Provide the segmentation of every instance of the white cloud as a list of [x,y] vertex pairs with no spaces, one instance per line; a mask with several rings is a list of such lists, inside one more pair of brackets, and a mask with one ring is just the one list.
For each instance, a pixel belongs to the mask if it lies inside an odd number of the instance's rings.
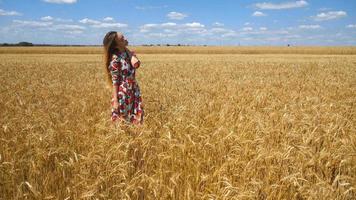
[[8,11],[1,9],[0,10],[0,16],[18,16],[23,15],[21,13],[14,11]]
[[84,30],[86,30],[86,28],[82,26],[78,25],[68,24],[57,24],[59,25],[54,25],[50,27],[48,27],[45,29],[52,31],[61,31],[65,33],[72,34],[79,34],[83,33]]
[[254,29],[251,27],[245,27],[241,30],[246,31],[252,31]]
[[224,33],[229,32],[229,30],[224,28],[214,28],[210,29],[211,32],[216,33]]
[[79,20],[80,23],[88,25],[94,28],[121,28],[128,27],[128,25],[123,23],[117,23],[111,22],[109,21],[114,21],[114,19],[110,17],[107,17],[103,19],[104,22],[87,18],[85,18],[81,20]]
[[262,31],[266,31],[269,30],[265,27],[260,27],[259,30]]
[[182,13],[176,12],[171,12],[167,14],[167,17],[174,20],[181,20],[187,17],[187,15]]
[[350,24],[345,27],[349,28],[356,28],[356,24]]
[[284,38],[289,39],[298,39],[303,37],[297,34],[292,34],[294,35],[285,35]]
[[178,26],[178,28],[180,32],[184,32],[190,34],[198,34],[202,35],[205,34],[209,34],[207,30],[205,29],[205,25],[202,24],[198,22],[194,22],[190,23],[186,23]]
[[66,19],[58,18],[53,19],[58,22],[73,22],[73,20],[71,19]]
[[56,24],[63,19],[58,19],[48,16],[46,16],[41,18],[42,21],[33,21],[17,20],[13,20],[15,26],[27,27],[38,28],[41,30],[62,31],[68,33],[77,34],[88,28],[123,28],[129,26],[126,24],[121,23],[117,23],[103,22],[86,18],[78,21],[83,24],[88,25],[88,27],[76,24],[61,24],[63,23]]
[[302,29],[320,29],[323,28],[319,25],[300,25],[299,28]]
[[221,35],[222,38],[235,37],[238,35],[235,31],[231,31],[226,33],[225,33]]
[[202,28],[206,27],[202,24],[197,22],[193,22],[191,23],[187,23],[183,25],[187,27],[190,28]]
[[155,23],[149,24],[145,24],[140,27],[140,32],[138,32],[136,37],[143,37],[148,39],[152,38],[159,39],[165,38],[168,40],[164,40],[164,43],[175,40],[174,41],[178,43],[183,41],[190,42],[207,41],[211,42],[212,40],[219,39],[226,41],[236,37],[239,34],[235,31],[230,29],[224,28],[220,23],[219,26],[213,26],[212,28],[208,28],[203,24],[199,22],[183,23],[178,23],[168,22],[166,23],[157,24]]
[[53,24],[52,22],[35,21],[34,21],[18,20],[13,20],[13,22],[17,25],[31,27],[47,27]]
[[257,17],[268,16],[262,12],[258,11],[255,11],[252,15],[252,16]]
[[170,37],[174,37],[178,35],[174,33],[150,33],[146,36],[152,37],[165,38]]
[[214,24],[213,22],[213,26],[224,26],[224,24],[219,22],[215,22]]
[[41,18],[39,18],[43,21],[50,21],[65,22],[71,22],[74,20],[70,19],[66,19],[56,18],[50,16],[46,16]]
[[81,31],[87,29],[84,27],[79,25],[65,24],[61,24],[53,26],[53,28],[51,29],[56,30],[72,31]]
[[129,26],[127,24],[117,23],[99,23],[101,24],[96,24],[92,25],[92,27],[97,28],[124,28]]
[[256,7],[260,9],[271,10],[289,9],[295,8],[299,8],[304,7],[308,5],[307,1],[301,0],[299,1],[294,1],[279,3],[270,3],[268,2],[256,3],[255,6]]
[[155,23],[149,24],[145,24],[140,27],[140,32],[143,33],[149,34],[150,33],[157,33],[164,32],[165,34],[168,33],[180,34],[184,33],[189,34],[207,34],[207,30],[205,29],[205,25],[202,24],[198,22],[179,24],[171,22],[166,22],[168,23],[154,24]]
[[144,28],[154,28],[159,26],[159,24],[146,24],[140,27]]
[[317,15],[313,17],[315,21],[323,21],[337,19],[344,17],[348,16],[346,15],[348,14],[344,11],[330,11],[328,12],[324,12],[320,13]]
[[250,22],[243,23],[245,24],[243,25],[247,26],[251,24]]
[[268,28],[266,27],[261,27],[257,30],[258,29],[254,30],[254,28],[250,27],[245,27],[241,30],[244,32],[238,32],[242,35],[248,36],[252,36],[252,35],[256,37],[263,37],[267,35],[288,35],[291,34],[287,31],[282,29],[280,30],[268,30]]
[[106,17],[102,20],[106,22],[114,21],[115,20],[111,17]]
[[285,30],[275,30],[277,31],[272,31],[271,34],[276,34],[287,35],[291,33]]
[[160,26],[159,24],[144,24],[144,25],[140,27],[140,32],[143,33],[150,32],[151,30],[156,28]]
[[41,20],[44,21],[52,21],[54,18],[50,16],[44,16],[46,17],[42,17]]
[[[159,28],[161,29],[166,28],[185,28],[196,29],[203,28],[206,26],[202,24],[197,22],[188,23],[182,24],[178,24],[170,22],[166,23],[158,24],[146,24],[140,27],[140,28],[145,30]],[[146,32],[148,31],[143,31]]]
[[170,22],[166,23],[162,23],[161,26],[163,28],[172,28],[177,26],[177,24],[175,23]]
[[224,38],[229,37],[237,36],[237,34],[234,30],[218,27],[216,27],[211,29],[207,32],[214,34],[218,34],[222,37]]
[[[72,24],[54,24],[53,21],[35,21],[17,20],[13,20],[15,27],[27,27],[33,29],[44,30],[55,31],[59,31],[71,34],[78,34],[83,32],[86,28],[86,27],[78,25]],[[45,20],[50,18],[48,18],[46,16]]]
[[42,0],[45,2],[50,3],[65,4],[72,4],[77,2],[77,0]]
[[79,20],[80,23],[92,25],[98,24],[102,23],[100,21],[94,20],[87,18],[83,18],[85,19]]
[[81,34],[84,32],[80,30],[68,30],[70,31],[65,31],[65,33],[72,34]]

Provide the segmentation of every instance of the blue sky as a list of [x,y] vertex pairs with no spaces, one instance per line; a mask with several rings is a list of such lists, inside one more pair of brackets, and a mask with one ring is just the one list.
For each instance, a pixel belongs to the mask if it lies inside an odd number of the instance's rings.
[[103,37],[107,31],[116,30],[124,33],[130,44],[136,45],[145,44],[160,44],[221,45],[323,45],[327,46],[340,45],[356,45],[356,0],[316,0],[312,1],[302,0],[295,1],[291,0],[255,0],[251,1],[233,0],[197,0],[193,1],[172,0],[168,1],[154,0],[147,1],[137,0],[6,0],[0,0],[0,43],[16,43],[22,41],[45,44],[101,44]]

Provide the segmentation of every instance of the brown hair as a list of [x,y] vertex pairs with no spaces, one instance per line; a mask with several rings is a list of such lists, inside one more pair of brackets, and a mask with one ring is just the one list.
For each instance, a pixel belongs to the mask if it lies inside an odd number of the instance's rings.
[[107,80],[108,84],[112,85],[112,79],[109,67],[110,62],[112,58],[112,55],[117,45],[116,41],[117,33],[116,31],[109,31],[105,36],[103,40],[104,54],[104,62],[105,72],[107,75]]

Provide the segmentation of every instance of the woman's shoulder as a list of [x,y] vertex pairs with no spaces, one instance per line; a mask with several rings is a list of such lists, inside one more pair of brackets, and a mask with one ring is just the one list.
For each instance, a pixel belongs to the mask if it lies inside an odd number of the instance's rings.
[[120,57],[120,53],[119,52],[114,50],[112,53],[111,57],[112,59],[110,60],[114,61],[112,60],[116,60]]
[[126,52],[113,51],[112,56],[112,60],[113,60],[125,57],[126,55],[125,56]]

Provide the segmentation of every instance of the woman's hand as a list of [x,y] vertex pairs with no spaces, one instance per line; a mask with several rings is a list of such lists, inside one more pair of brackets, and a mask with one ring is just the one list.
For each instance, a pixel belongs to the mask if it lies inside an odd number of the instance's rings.
[[138,68],[140,65],[140,61],[137,56],[135,51],[130,51],[131,55],[131,63],[134,68]]
[[131,61],[132,64],[134,68],[138,68],[140,65],[140,61],[135,54],[134,56],[133,54]]

